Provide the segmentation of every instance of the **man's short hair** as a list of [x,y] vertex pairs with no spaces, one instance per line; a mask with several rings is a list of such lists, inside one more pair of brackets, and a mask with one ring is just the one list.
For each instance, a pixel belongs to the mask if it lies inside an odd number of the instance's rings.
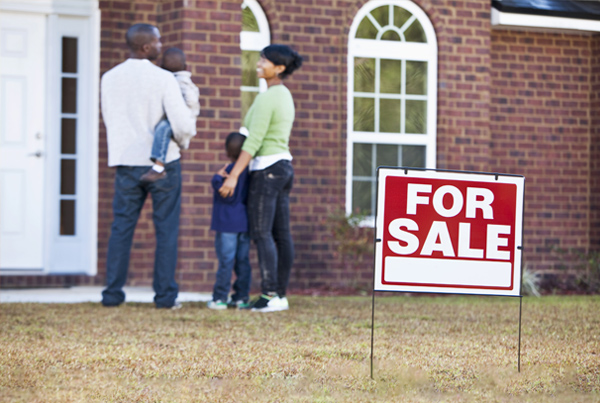
[[156,32],[157,28],[151,24],[141,23],[132,25],[127,31],[126,36],[126,42],[128,46],[131,50],[136,51],[141,49],[143,45],[150,43],[156,36]]

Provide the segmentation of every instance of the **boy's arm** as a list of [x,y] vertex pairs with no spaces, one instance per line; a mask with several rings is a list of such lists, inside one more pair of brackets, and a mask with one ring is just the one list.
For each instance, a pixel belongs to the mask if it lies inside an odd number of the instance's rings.
[[247,167],[239,176],[237,182],[233,195],[228,197],[223,198],[223,197],[219,195],[219,192],[216,193],[223,203],[230,204],[236,204],[245,203],[247,198],[248,172]]
[[211,181],[212,186],[214,190],[218,191],[224,181],[226,176],[228,176],[228,172],[227,169],[229,166],[229,164],[225,164],[213,177]]
[[223,197],[219,194],[219,190],[224,182],[229,173],[233,167],[233,163],[225,166],[214,175],[212,179],[212,186],[215,192],[215,196],[216,196],[220,203],[227,204],[234,204],[239,203],[242,199],[242,195],[237,194],[237,193],[230,197]]
[[216,192],[221,187],[223,182],[225,178],[222,176],[218,174],[215,174],[212,179],[211,182],[213,188]]

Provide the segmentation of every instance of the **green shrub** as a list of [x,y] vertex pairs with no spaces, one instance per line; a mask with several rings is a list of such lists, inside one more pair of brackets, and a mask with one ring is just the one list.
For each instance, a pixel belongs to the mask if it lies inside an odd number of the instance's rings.
[[[562,257],[563,261],[560,268],[568,272],[572,276],[566,276],[565,281],[570,282],[566,288],[574,288],[576,291],[584,293],[596,293],[600,292],[600,251],[584,251],[575,248],[565,249],[557,247],[553,250]],[[563,262],[567,259],[576,263],[569,266]]]

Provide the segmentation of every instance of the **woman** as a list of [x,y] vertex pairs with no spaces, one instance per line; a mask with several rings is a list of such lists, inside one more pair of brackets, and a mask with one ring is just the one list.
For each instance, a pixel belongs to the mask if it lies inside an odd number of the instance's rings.
[[265,79],[268,88],[266,92],[259,94],[248,111],[243,123],[249,133],[237,161],[219,191],[222,197],[232,196],[239,176],[249,165],[250,175],[250,184],[247,204],[250,234],[257,246],[259,265],[262,282],[262,294],[251,306],[253,311],[269,312],[289,309],[286,293],[290,272],[294,256],[294,248],[291,236],[289,218],[289,194],[291,190],[294,174],[288,145],[295,113],[293,100],[290,92],[283,84],[283,80],[302,65],[302,57],[286,45],[274,44],[263,49],[260,59],[257,63],[257,77]]

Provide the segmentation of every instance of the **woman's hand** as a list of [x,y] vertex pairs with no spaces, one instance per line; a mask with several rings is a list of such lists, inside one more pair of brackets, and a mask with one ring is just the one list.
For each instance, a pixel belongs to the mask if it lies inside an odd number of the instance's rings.
[[247,151],[242,150],[229,175],[225,176],[225,180],[219,191],[220,196],[224,198],[233,196],[235,189],[237,185],[239,175],[245,170],[249,163],[252,157]]
[[234,195],[234,192],[237,185],[238,179],[237,177],[232,177],[234,176],[229,175],[225,180],[219,191],[220,196],[224,198],[230,197]]

